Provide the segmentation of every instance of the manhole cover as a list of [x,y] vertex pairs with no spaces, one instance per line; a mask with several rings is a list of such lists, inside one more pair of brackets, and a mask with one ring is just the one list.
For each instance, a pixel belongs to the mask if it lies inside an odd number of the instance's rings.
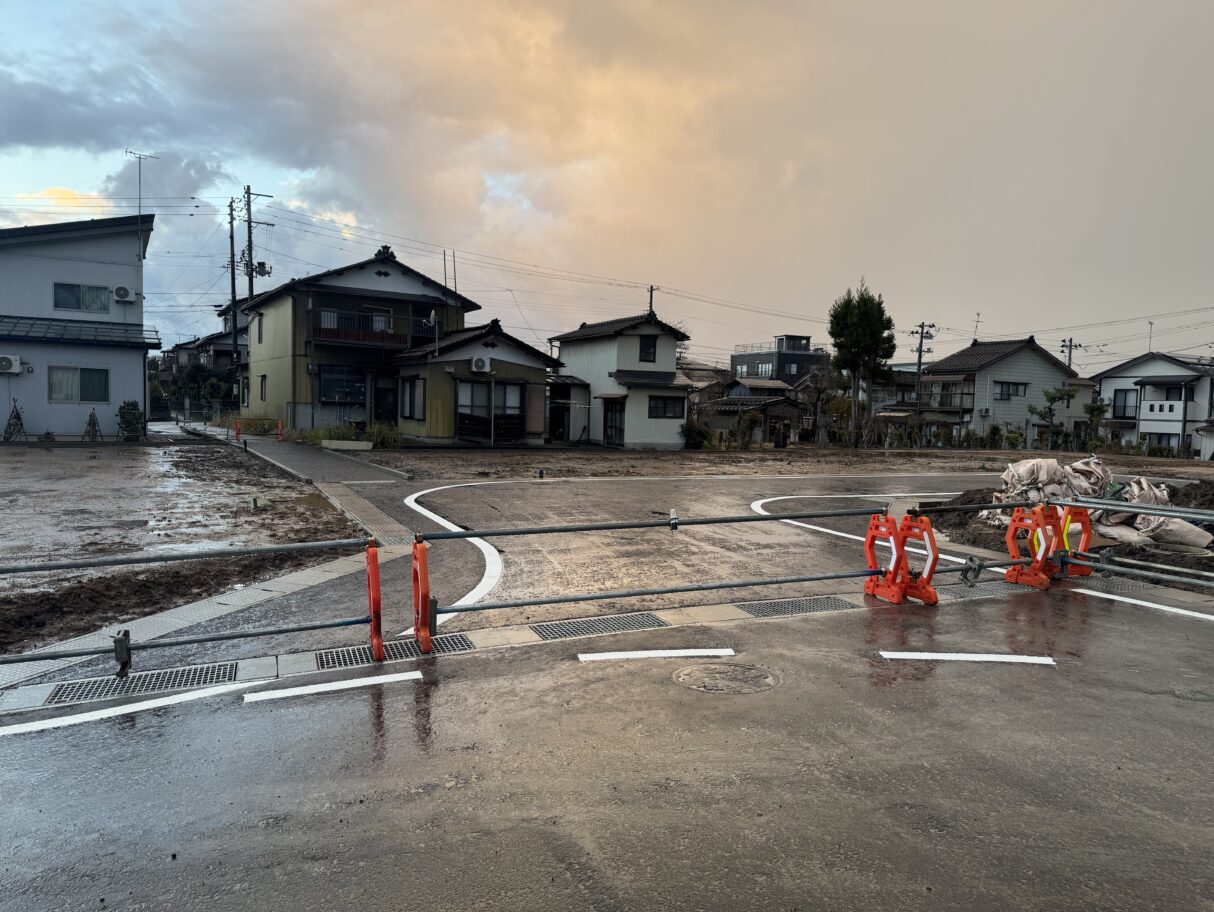
[[734,663],[704,663],[684,667],[673,674],[674,681],[688,688],[711,694],[750,694],[772,689],[780,683],[780,679],[772,672],[758,666]]
[[1214,694],[1205,691],[1197,690],[1187,690],[1185,691],[1177,691],[1175,694],[1178,698],[1189,701],[1198,702],[1209,702],[1214,701]]

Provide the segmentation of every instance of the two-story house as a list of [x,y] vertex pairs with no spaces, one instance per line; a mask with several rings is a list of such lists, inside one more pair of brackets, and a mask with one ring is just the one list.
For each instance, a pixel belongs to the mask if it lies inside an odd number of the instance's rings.
[[134,400],[146,414],[147,352],[161,345],[154,332],[145,328],[143,306],[143,264],[155,216],[151,214],[0,229],[0,397],[1,421],[10,414],[14,399],[21,410],[26,433],[76,437],[83,434],[95,409],[100,431],[107,437],[117,432],[117,411],[124,401]]
[[584,439],[609,446],[652,448],[677,448],[682,446],[681,429],[687,414],[687,396],[691,385],[676,372],[676,349],[679,342],[690,339],[685,332],[657,318],[652,310],[640,315],[594,323],[584,323],[576,329],[548,340],[560,344],[559,357],[571,375],[584,379],[590,391],[584,436],[580,426],[570,428],[570,440]]
[[829,367],[830,354],[823,348],[812,348],[812,337],[797,335],[780,335],[767,342],[738,345],[731,355],[731,368],[734,376],[738,378],[754,377],[780,380],[794,386],[799,378],[815,367]]
[[291,428],[312,428],[345,423],[396,422],[413,414],[401,397],[399,356],[464,329],[465,313],[481,309],[479,304],[397,260],[391,249],[385,245],[370,259],[300,278],[236,303],[248,318],[248,361],[240,383],[241,413],[244,417],[280,419]]
[[758,416],[758,420],[751,432],[751,442],[759,444],[770,442],[783,445],[794,439],[794,434],[800,430],[808,408],[796,396],[792,387],[782,380],[762,377],[738,377],[725,385],[722,397],[707,404],[704,410],[708,424],[724,438],[732,429],[737,429],[741,416],[751,413]]
[[[1026,445],[1046,445],[1049,432],[1047,423],[1030,413],[1028,406],[1046,407],[1044,391],[1068,386],[1079,375],[1030,337],[1024,339],[1000,341],[974,341],[970,346],[935,362],[922,378],[919,401],[921,410],[932,413],[933,420],[953,426],[953,439],[958,441],[967,430],[984,436],[993,425],[1022,434]],[[1061,405],[1056,413],[1055,424],[1066,424],[1070,411]]]
[[[1102,371],[1092,377],[1099,385],[1099,397],[1107,406],[1104,427],[1111,441],[1134,445],[1167,447],[1179,454],[1198,454],[1209,435],[1200,430],[1214,419],[1214,359],[1161,353],[1147,353]],[[1201,439],[1193,436],[1200,432]]]

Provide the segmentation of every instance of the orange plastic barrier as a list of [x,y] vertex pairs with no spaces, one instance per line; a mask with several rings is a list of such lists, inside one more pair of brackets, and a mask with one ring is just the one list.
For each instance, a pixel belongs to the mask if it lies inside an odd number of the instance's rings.
[[379,663],[386,659],[382,630],[382,605],[379,566],[376,542],[373,538],[368,544],[366,550],[368,594],[370,621],[370,645],[373,659]]
[[282,420],[278,418],[277,425],[277,442],[282,442],[283,438],[283,431]]
[[423,541],[415,541],[413,545],[412,565],[413,622],[415,638],[421,653],[428,654],[432,652],[433,646],[431,634],[431,604],[427,557],[428,545]]
[[[1059,572],[1059,568],[1050,558],[1055,551],[1057,543],[1063,539],[1061,526],[1056,511],[1045,505],[1037,505],[1027,512],[1021,507],[1015,508],[1005,536],[1005,541],[1010,557],[1015,560],[1031,558],[1032,564],[1010,567],[1005,573],[1005,581],[1026,585],[1042,590],[1048,590],[1052,578]],[[1021,531],[1026,531],[1030,553],[1026,555],[1021,554],[1018,535]]]
[[[939,558],[933,529],[928,516],[913,517],[908,515],[903,517],[899,530],[901,550],[898,581],[904,596],[920,600],[923,604],[931,606],[938,604],[938,595],[931,583]],[[917,541],[922,543],[927,553],[927,558],[922,571],[910,570],[906,544],[911,541]]]
[[[864,550],[868,570],[883,570],[882,574],[872,576],[866,579],[864,587],[865,593],[882,599],[896,605],[904,601],[905,593],[898,582],[900,563],[903,557],[901,545],[901,535],[897,521],[887,515],[872,515],[870,520],[864,544]],[[876,544],[881,540],[889,543],[891,555],[887,563],[880,562],[876,552]]]
[[240,419],[238,416],[235,420],[235,439],[239,442],[241,438],[241,428]]
[[[938,596],[931,583],[939,556],[930,520],[926,517],[904,516],[901,523],[889,516],[873,515],[870,520],[864,546],[868,569],[883,571],[867,579],[864,592],[896,605],[901,604],[908,598],[914,598],[928,605],[938,604]],[[921,542],[928,557],[922,571],[911,570],[906,545],[907,541]],[[891,554],[887,562],[881,563],[876,552],[877,542],[888,542]]]
[[[1057,552],[1085,552],[1089,550],[1092,537],[1092,530],[1089,511],[1085,508],[1067,506],[1062,513],[1059,525],[1061,535],[1055,539],[1051,552],[1051,558]],[[1065,566],[1065,575],[1075,577],[1091,575],[1091,568],[1068,562]],[[1079,541],[1073,545],[1070,540],[1071,532],[1074,525],[1078,525],[1080,529]]]

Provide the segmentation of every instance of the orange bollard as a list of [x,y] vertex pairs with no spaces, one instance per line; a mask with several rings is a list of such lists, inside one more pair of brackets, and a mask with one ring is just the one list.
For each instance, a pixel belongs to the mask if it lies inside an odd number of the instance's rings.
[[382,631],[382,607],[380,578],[376,539],[369,539],[366,550],[368,594],[370,621],[370,646],[373,660],[379,662],[385,661],[386,656]]
[[430,654],[433,649],[430,627],[431,604],[427,557],[428,546],[419,535],[413,546],[412,565],[413,623],[415,637],[421,653]]
[[[905,597],[905,591],[899,580],[905,560],[898,522],[887,515],[872,515],[870,521],[864,545],[868,570],[884,570],[881,574],[868,577],[865,581],[864,590],[866,594],[875,596],[895,605],[901,604]],[[884,567],[879,561],[875,550],[876,542],[888,540],[892,554],[888,562]]]
[[240,442],[241,432],[240,419],[238,416],[235,420],[235,437],[236,441]]
[[[1061,537],[1055,538],[1050,553],[1051,558],[1057,552],[1070,553],[1076,551],[1085,552],[1089,550],[1092,537],[1092,530],[1089,511],[1084,508],[1067,506],[1062,513],[1059,523]],[[1091,575],[1091,568],[1068,562],[1065,567],[1065,575],[1075,577]],[[1080,526],[1080,538],[1073,548],[1070,543],[1072,525]]]
[[[1049,589],[1051,579],[1059,570],[1049,559],[1061,534],[1056,512],[1051,508],[1039,504],[1026,513],[1022,507],[1015,508],[1005,536],[1005,541],[1010,557],[1017,560],[1026,556],[1032,558],[1032,563],[1026,566],[1009,567],[1005,573],[1005,581],[1031,586],[1044,591]],[[1021,555],[1017,535],[1018,531],[1028,531],[1029,555]]]
[[277,442],[282,442],[283,438],[283,433],[282,420],[278,418],[277,427]]

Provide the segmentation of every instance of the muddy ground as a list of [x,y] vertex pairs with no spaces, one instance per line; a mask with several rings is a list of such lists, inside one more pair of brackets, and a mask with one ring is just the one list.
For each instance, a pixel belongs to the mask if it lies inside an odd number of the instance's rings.
[[[359,458],[406,473],[414,479],[450,481],[483,478],[533,478],[543,468],[547,477],[592,477],[741,474],[875,474],[894,469],[906,472],[1003,472],[1009,463],[1033,456],[1051,457],[1069,463],[1091,454],[1044,453],[973,450],[827,450],[805,447],[743,451],[626,451],[587,447],[563,449],[504,450],[445,448],[378,450],[356,454]],[[1214,464],[1183,460],[1109,456],[1103,458],[1113,473],[1140,474],[1157,477],[1214,478]]]
[[[362,533],[311,487],[230,446],[184,446],[81,449],[0,448],[0,508],[8,518],[7,534],[0,538],[0,564],[7,564],[192,549],[359,537]],[[0,651],[21,650],[218,594],[237,584],[244,584],[335,558],[336,554],[319,554],[252,557],[146,566],[131,570],[104,569],[0,577]]]

